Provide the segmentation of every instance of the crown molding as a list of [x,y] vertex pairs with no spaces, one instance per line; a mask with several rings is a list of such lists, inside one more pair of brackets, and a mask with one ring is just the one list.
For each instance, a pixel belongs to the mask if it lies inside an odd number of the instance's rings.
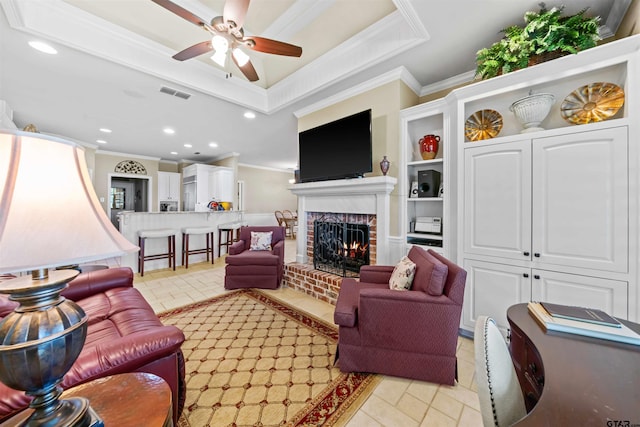
[[162,159],[159,157],[155,157],[133,154],[125,153],[110,151],[106,151],[98,149],[95,153],[100,155],[120,157],[140,159],[144,160],[157,161],[159,162]]
[[605,23],[599,27],[599,33],[601,38],[604,39],[615,36],[620,24],[622,21],[630,5],[632,0],[615,0],[608,15]]
[[[275,112],[303,98],[353,75],[362,69],[381,62],[390,56],[408,50],[428,39],[427,33],[417,17],[408,0],[394,0],[397,10],[266,90],[242,79],[227,79],[224,71],[198,61],[181,62],[168,60],[174,52],[159,44],[84,11],[61,0],[38,1],[0,0],[1,5],[11,27],[122,65],[191,89],[267,114]],[[325,0],[315,0],[307,19],[320,12],[325,5]],[[308,1],[298,0],[290,13],[296,15],[308,7]],[[193,0],[179,0],[191,9]]]
[[274,172],[286,173],[293,174],[294,171],[291,169],[283,169],[271,167],[261,166],[243,163],[238,163],[238,167],[242,167],[254,169],[266,170]]
[[472,70],[449,78],[429,85],[423,86],[419,92],[419,96],[423,96],[443,90],[452,88],[461,84],[467,83],[473,80],[476,73]]
[[302,117],[358,95],[377,88],[391,82],[399,80],[403,82],[418,96],[421,91],[421,87],[419,83],[405,67],[402,66],[340,92],[334,95],[295,111],[293,114],[298,118]]

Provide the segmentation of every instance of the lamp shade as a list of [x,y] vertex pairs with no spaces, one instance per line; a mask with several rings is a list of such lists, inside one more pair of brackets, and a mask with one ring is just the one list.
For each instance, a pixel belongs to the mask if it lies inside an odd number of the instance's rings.
[[84,154],[84,149],[75,143],[46,135],[17,131],[0,131],[0,273],[19,272],[87,262],[114,257],[139,249],[123,237],[112,224],[100,204],[89,176]]

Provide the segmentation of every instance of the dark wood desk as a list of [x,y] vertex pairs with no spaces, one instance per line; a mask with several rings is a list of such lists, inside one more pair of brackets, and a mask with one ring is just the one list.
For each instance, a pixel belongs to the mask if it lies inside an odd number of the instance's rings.
[[[570,334],[544,331],[528,312],[526,304],[519,304],[508,308],[507,317],[511,327],[511,353],[521,385],[527,397],[528,415],[518,422],[516,426],[625,426],[640,425],[640,346],[625,344]],[[623,321],[629,327],[640,333],[640,324]]]

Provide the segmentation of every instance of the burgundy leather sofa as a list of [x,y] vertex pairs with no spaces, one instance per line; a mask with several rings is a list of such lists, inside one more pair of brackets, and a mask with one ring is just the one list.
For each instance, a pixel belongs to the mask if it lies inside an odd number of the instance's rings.
[[[239,240],[230,246],[228,254],[225,259],[225,280],[224,285],[225,289],[251,288],[272,289],[277,289],[281,282],[284,270],[285,228],[278,226],[246,226],[240,228]],[[251,231],[258,232],[272,232],[271,250],[250,250],[251,236]]]
[[[132,372],[146,372],[160,376],[168,383],[172,391],[174,411],[174,423],[176,423],[184,405],[185,391],[184,359],[180,348],[185,338],[183,332],[175,326],[164,326],[138,290],[133,287],[133,274],[131,268],[112,268],[79,274],[62,293],[65,297],[78,303],[88,315],[88,329],[86,342],[76,362],[65,376],[61,385],[64,389],[99,378],[116,374]],[[0,422],[27,407],[30,400],[22,391],[16,391],[0,383]],[[17,304],[0,294],[0,320],[14,309]]]
[[[394,266],[362,266],[359,280],[348,278],[342,280],[334,314],[334,322],[339,325],[338,364],[342,372],[371,372],[452,385],[457,377],[457,367],[456,350],[466,277],[465,270],[431,250],[427,251],[414,245],[407,256],[417,265],[411,290],[403,291],[389,289],[389,282]],[[430,282],[434,277],[434,262],[446,277],[440,295],[434,295],[429,288]]]

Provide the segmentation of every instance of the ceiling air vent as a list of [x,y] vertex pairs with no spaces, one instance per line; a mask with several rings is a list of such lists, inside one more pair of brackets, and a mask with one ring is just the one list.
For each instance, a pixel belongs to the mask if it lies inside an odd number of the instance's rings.
[[190,98],[191,94],[174,89],[166,86],[162,86],[160,90],[160,92],[170,95],[178,97],[186,100]]

